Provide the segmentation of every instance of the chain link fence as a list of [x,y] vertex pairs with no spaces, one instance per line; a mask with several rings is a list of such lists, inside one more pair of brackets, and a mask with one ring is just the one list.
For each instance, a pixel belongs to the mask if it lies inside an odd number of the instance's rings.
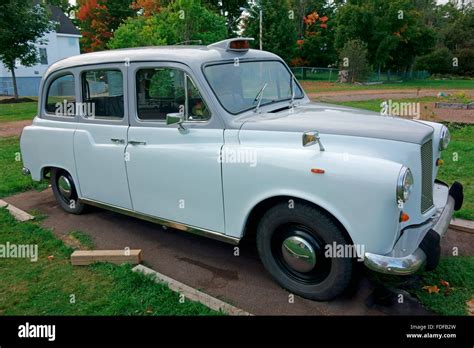
[[[337,82],[339,75],[339,69],[333,68],[309,67],[292,67],[291,70],[298,80],[303,80],[327,82]],[[391,82],[411,80],[420,80],[428,78],[431,74],[427,71],[387,71],[385,72],[371,72],[366,80],[367,81],[361,81],[366,83]]]

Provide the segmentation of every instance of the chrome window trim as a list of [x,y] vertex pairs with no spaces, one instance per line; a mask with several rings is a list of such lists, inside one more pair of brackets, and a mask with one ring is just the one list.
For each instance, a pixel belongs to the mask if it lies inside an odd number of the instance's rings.
[[40,118],[55,120],[68,121],[76,121],[78,115],[75,113],[73,116],[69,115],[58,115],[49,113],[46,108],[48,98],[49,94],[49,90],[52,84],[58,79],[65,76],[69,75],[73,76],[74,80],[74,91],[76,103],[78,102],[77,77],[73,70],[67,69],[69,70],[58,70],[56,73],[49,75],[44,87],[40,91],[41,95],[40,96],[39,103],[41,103],[40,111]]
[[[222,60],[218,61],[215,61],[203,63],[201,66],[201,72],[207,84],[221,107],[230,115],[235,116],[243,114],[254,109],[255,108],[250,108],[234,113],[228,110],[222,103],[220,99],[215,91],[213,87],[209,82],[207,75],[205,73],[205,69],[209,66],[221,65],[232,64],[236,61],[233,60]],[[270,59],[261,59],[243,58],[239,60],[239,64],[242,64],[252,62],[280,62],[293,78],[297,85],[300,89],[302,93],[302,97],[293,99],[296,100],[304,100],[306,96],[305,92],[296,78],[285,62],[281,60],[272,58]],[[283,99],[276,102],[272,102],[266,103],[261,105],[262,107],[285,102],[291,100],[290,96],[289,98]]]
[[[155,120],[144,120],[140,118],[138,114],[137,91],[137,85],[136,80],[137,74],[140,70],[149,68],[154,67],[160,67],[171,69],[179,70],[183,72],[184,79],[185,97],[185,113],[188,113],[188,104],[187,81],[187,77],[189,77],[196,88],[199,92],[203,101],[208,107],[210,112],[210,116],[207,120],[197,121],[188,121],[188,115],[185,115],[184,120],[182,124],[192,125],[195,124],[199,124],[203,125],[208,124],[212,121],[214,117],[214,113],[209,106],[210,105],[202,92],[202,89],[199,88],[191,74],[185,69],[175,66],[176,62],[160,61],[155,62],[153,61],[148,62],[144,61],[142,62],[132,62],[135,63],[147,63],[151,66],[146,65],[142,65],[137,67],[138,68],[132,71],[134,79],[134,87],[131,91],[134,97],[134,119],[137,123],[137,125],[143,124],[153,126],[154,124],[158,124],[170,127],[166,125],[166,119],[162,120],[157,119]],[[171,63],[171,65],[163,64],[164,63]]]
[[86,117],[83,115],[77,115],[82,119],[88,121],[99,121],[98,123],[102,123],[101,121],[105,121],[113,123],[118,123],[122,124],[124,119],[126,119],[126,109],[127,111],[126,102],[126,97],[128,86],[126,79],[126,72],[122,71],[119,67],[109,67],[105,63],[106,67],[96,67],[88,69],[82,69],[79,71],[80,95],[80,99],[83,104],[84,102],[84,89],[83,81],[84,75],[88,72],[101,70],[104,71],[119,71],[122,75],[122,82],[123,104],[123,117],[115,116],[102,116]]
[[80,201],[87,204],[108,210],[151,222],[193,234],[206,237],[224,242],[234,245],[238,245],[240,241],[239,238],[228,236],[222,233],[205,229],[166,219],[157,217],[150,215],[137,212],[129,209],[123,208],[93,200],[82,198]]

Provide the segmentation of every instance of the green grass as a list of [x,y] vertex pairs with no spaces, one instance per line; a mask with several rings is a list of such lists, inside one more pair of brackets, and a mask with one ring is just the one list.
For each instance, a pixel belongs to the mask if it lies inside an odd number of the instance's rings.
[[301,81],[306,93],[326,92],[335,91],[369,90],[396,89],[414,89],[418,88],[425,89],[435,89],[441,91],[445,91],[451,89],[474,89],[474,80],[436,80],[427,79],[423,80],[417,80],[407,81],[400,83],[395,83],[397,82],[372,85],[356,85],[336,83],[328,83],[305,80]]
[[0,123],[12,121],[31,120],[34,118],[37,113],[37,102],[23,102],[25,103],[5,104],[0,104]]
[[450,184],[457,180],[464,185],[464,201],[462,209],[455,213],[455,217],[474,220],[474,125],[461,125],[453,124],[448,126],[450,130],[452,140],[447,150],[443,151],[441,157],[445,163],[440,169],[438,173],[438,178],[443,181]]
[[69,237],[81,245],[83,249],[87,249],[90,250],[94,248],[94,243],[92,237],[89,235],[80,231],[74,231],[69,234]]
[[30,176],[25,176],[21,174],[22,164],[18,137],[10,137],[8,138],[0,138],[0,197],[2,197],[29,190],[31,189],[42,190],[48,186],[47,182],[34,182]]
[[[403,289],[414,295],[420,300],[424,307],[436,313],[444,315],[468,315],[466,302],[470,300],[474,297],[474,256],[443,257],[435,270],[428,272],[420,272],[411,276],[397,276],[381,274],[369,271],[369,277],[375,282],[392,288]],[[439,293],[430,293],[424,288],[426,286],[438,286]],[[449,288],[441,283],[444,281],[449,283]]]
[[[98,264],[86,267],[72,266],[69,260],[72,250],[66,246],[49,231],[32,222],[20,223],[13,219],[5,209],[0,209],[0,245],[10,244],[38,244],[39,256],[36,263],[24,258],[0,258],[0,314],[5,315],[213,315],[220,314],[198,303],[188,301],[180,302],[180,295],[162,284],[157,284],[152,278],[131,271],[131,266],[126,265]],[[47,258],[54,255],[52,259]]]

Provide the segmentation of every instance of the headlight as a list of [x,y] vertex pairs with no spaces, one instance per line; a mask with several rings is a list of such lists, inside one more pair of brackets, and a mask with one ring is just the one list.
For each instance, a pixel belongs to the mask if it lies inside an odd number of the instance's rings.
[[447,127],[443,126],[441,133],[440,139],[439,148],[440,151],[444,150],[448,147],[451,138],[450,133]]
[[402,202],[406,202],[407,201],[412,190],[413,184],[414,183],[413,176],[410,169],[406,167],[402,167],[402,168],[399,175],[397,187],[397,202],[402,201]]

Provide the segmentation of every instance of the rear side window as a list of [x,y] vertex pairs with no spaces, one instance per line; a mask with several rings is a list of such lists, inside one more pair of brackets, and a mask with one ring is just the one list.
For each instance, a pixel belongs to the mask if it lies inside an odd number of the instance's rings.
[[75,94],[75,82],[73,74],[67,74],[56,78],[49,86],[46,100],[46,104],[45,108],[47,112],[53,114],[57,116],[75,116],[76,99]]
[[85,116],[93,118],[124,118],[124,112],[123,78],[121,70],[105,69],[98,70],[93,70],[82,73],[83,104],[86,111]]

